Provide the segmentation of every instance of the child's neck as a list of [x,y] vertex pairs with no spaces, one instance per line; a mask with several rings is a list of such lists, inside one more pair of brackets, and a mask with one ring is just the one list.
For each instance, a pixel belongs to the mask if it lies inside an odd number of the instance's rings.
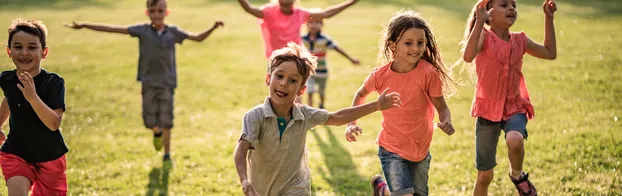
[[284,14],[286,15],[290,15],[293,14],[293,6],[291,7],[280,7],[280,11]]
[[490,28],[497,36],[498,37],[503,40],[507,42],[510,38],[509,28],[496,28],[491,26]]
[[23,70],[17,69],[17,73],[18,75],[22,73],[28,72],[32,77],[34,77],[41,73],[41,68],[39,67],[37,68],[35,68],[31,70]]
[[320,34],[319,30],[318,32],[309,32],[309,38],[313,40],[316,38],[318,38],[316,37]]
[[274,113],[277,117],[285,118],[288,122],[290,120],[292,116],[291,116],[294,103],[280,104],[275,104],[270,97],[270,102],[272,109]]
[[165,27],[165,26],[164,24],[158,25],[152,24],[152,26],[156,31],[160,32],[164,31]]
[[406,73],[411,71],[416,68],[421,59],[419,59],[416,63],[412,64],[406,62],[402,62],[398,60],[394,60],[391,66],[391,70],[398,73]]

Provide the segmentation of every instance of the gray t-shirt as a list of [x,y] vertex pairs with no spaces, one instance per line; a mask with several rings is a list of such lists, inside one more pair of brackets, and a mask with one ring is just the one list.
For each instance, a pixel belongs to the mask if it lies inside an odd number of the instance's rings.
[[166,26],[164,32],[157,32],[157,30],[151,27],[151,24],[146,23],[144,24],[138,24],[128,27],[128,31],[131,36],[139,38],[139,59],[137,76],[137,80],[145,84],[161,87],[175,88],[177,85],[176,61],[175,52],[175,43],[181,44],[189,35],[183,30],[175,26]]
[[269,99],[267,97],[264,104],[257,106],[245,114],[242,129],[241,138],[251,143],[252,149],[248,157],[250,181],[259,194],[263,196],[282,195],[311,195],[310,182],[310,170],[308,166],[306,147],[306,139],[307,131],[316,126],[324,123],[328,120],[329,114],[326,110],[318,109],[303,105],[295,104],[292,110],[292,119],[289,121],[281,139],[277,122],[277,118],[272,109]]

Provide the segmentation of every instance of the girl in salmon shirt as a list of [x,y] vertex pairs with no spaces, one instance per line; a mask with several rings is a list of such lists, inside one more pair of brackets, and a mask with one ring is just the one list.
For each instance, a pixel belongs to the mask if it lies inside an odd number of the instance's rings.
[[[385,30],[380,46],[381,50],[379,56],[384,58],[386,64],[373,70],[356,93],[354,97],[353,106],[357,106],[363,104],[367,96],[372,92],[380,93],[387,89],[402,95],[402,107],[382,111],[382,128],[376,141],[379,146],[378,154],[384,175],[387,180],[386,184],[380,175],[372,177],[371,184],[374,190],[374,195],[428,195],[428,173],[431,157],[429,150],[434,128],[434,109],[438,110],[440,123],[436,125],[449,135],[454,134],[454,129],[451,123],[451,116],[443,95],[452,94],[452,89],[448,88],[452,82],[449,76],[449,71],[442,62],[439,48],[428,24],[416,13],[412,11],[395,13]],[[356,137],[362,133],[362,129],[356,126],[356,122],[350,122],[348,126],[345,135],[348,142],[356,141]]]
[[487,190],[493,178],[498,140],[501,129],[505,132],[506,143],[508,147],[508,156],[511,168],[509,176],[521,195],[538,195],[534,186],[529,180],[529,175],[523,172],[523,161],[525,153],[523,140],[528,136],[526,128],[527,120],[534,118],[534,110],[529,98],[522,71],[523,55],[527,53],[535,57],[552,60],[556,58],[556,45],[553,18],[557,8],[554,0],[545,0],[542,6],[545,18],[545,36],[543,45],[534,42],[526,36],[524,32],[510,32],[510,28],[515,22],[518,16],[516,0],[481,0],[474,7],[468,20],[463,45],[463,60],[468,63],[474,61],[477,78],[476,91],[470,115],[476,117],[476,166],[478,173],[473,195],[487,195]]

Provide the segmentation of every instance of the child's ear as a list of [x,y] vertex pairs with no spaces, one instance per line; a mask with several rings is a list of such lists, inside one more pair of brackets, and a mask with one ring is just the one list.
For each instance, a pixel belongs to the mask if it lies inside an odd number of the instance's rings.
[[390,42],[389,47],[389,49],[393,52],[395,52],[397,46],[396,42]]
[[266,74],[265,83],[266,86],[269,86],[270,84],[270,76],[271,78],[270,74]]
[[165,15],[166,16],[168,16],[170,13],[171,12],[167,9],[166,8]]
[[149,12],[148,9],[145,9],[145,12],[144,12],[146,16],[149,16]]
[[12,58],[11,52],[9,48],[10,47],[6,47],[6,51],[10,59],[11,58]]
[[302,86],[297,94],[297,96],[301,96],[306,92],[307,86],[306,85],[302,85]]
[[45,59],[48,54],[49,50],[49,47],[46,46],[43,50],[42,52],[43,54],[42,55],[42,59]]

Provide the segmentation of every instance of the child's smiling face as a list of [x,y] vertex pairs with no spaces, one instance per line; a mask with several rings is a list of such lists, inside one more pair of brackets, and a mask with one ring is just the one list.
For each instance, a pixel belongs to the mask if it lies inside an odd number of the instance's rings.
[[304,76],[300,74],[297,67],[296,62],[292,61],[285,61],[273,69],[271,73],[266,76],[266,85],[269,86],[270,93],[270,97],[273,103],[278,104],[293,104],[296,97],[302,95],[306,89],[306,86],[303,85]]

